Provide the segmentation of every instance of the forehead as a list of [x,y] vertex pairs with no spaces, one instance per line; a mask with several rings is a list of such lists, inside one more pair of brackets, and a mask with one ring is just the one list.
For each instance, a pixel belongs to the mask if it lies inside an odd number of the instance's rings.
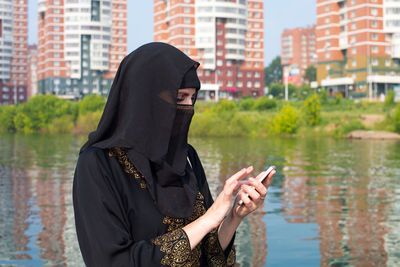
[[185,88],[181,89],[178,89],[178,93],[181,94],[193,94],[197,91],[196,90],[195,88]]

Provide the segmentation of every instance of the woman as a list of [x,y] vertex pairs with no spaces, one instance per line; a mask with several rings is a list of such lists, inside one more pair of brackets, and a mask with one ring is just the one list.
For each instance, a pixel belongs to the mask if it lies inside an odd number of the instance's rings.
[[[77,235],[84,261],[89,266],[231,266],[234,262],[233,242],[235,230],[245,216],[261,206],[273,174],[267,179],[266,186],[254,179],[249,179],[249,183],[240,185],[239,180],[251,173],[252,167],[242,169],[227,180],[222,191],[213,203],[202,166],[194,148],[187,144],[189,126],[194,112],[193,107],[200,84],[196,71],[199,64],[189,58],[178,49],[163,43],[150,43],[139,48],[126,57],[121,63],[113,83],[103,114],[96,131],[91,133],[87,143],[82,147],[75,171],[73,190],[73,198]],[[231,205],[232,195],[240,187],[232,210]],[[236,204],[241,199],[245,204]]]

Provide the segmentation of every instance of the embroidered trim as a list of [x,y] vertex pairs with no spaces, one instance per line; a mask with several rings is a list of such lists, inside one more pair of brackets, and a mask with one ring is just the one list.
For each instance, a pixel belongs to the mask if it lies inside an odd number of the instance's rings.
[[160,246],[160,251],[164,252],[165,254],[161,261],[161,264],[166,265],[177,267],[180,266],[189,266],[192,252],[191,253],[190,244],[188,238],[184,230],[180,229],[175,230],[167,233],[154,239],[153,244]]
[[147,187],[144,177],[136,168],[132,162],[130,161],[124,148],[120,148],[116,147],[114,148],[110,148],[109,151],[109,157],[116,157],[119,163],[124,167],[124,171],[129,174],[133,174],[133,176],[138,183],[139,185],[142,189],[146,189]]

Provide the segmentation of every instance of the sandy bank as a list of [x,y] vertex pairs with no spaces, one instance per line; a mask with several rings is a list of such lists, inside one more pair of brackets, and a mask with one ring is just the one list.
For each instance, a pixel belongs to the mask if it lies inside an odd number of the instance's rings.
[[400,142],[400,135],[396,133],[383,131],[370,131],[360,130],[356,130],[347,135],[347,138],[352,139],[361,139],[380,140],[399,140]]

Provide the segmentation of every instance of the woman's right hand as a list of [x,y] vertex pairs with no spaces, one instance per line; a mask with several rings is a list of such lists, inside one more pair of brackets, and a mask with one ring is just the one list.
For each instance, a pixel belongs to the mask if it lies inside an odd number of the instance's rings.
[[212,205],[203,216],[210,228],[213,229],[217,227],[221,224],[225,217],[228,213],[231,207],[233,195],[240,185],[239,180],[242,179],[248,175],[253,171],[253,166],[246,168],[241,170],[226,180],[222,192],[218,196]]

